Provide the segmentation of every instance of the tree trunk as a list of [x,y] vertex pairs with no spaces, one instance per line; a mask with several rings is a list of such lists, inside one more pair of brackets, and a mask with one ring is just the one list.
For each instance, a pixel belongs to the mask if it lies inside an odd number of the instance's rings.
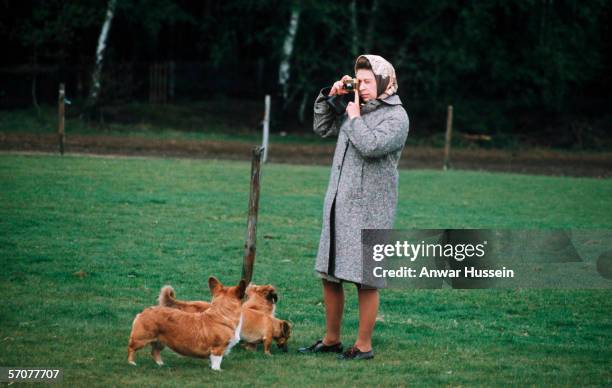
[[351,54],[353,57],[355,60],[359,54],[359,48],[358,41],[359,43],[358,28],[358,22],[357,11],[356,0],[352,0],[350,5],[351,17],[351,31],[352,35]]
[[299,21],[300,11],[299,5],[295,5],[291,13],[291,17],[289,27],[284,41],[282,53],[282,57],[279,68],[279,85],[281,92],[281,96],[283,104],[283,108],[286,108],[288,93],[288,82],[290,75],[290,61],[294,46],[295,37],[297,30]]
[[104,53],[106,46],[106,42],[114,14],[116,4],[116,0],[109,0],[108,2],[106,16],[99,36],[96,54],[96,61],[93,73],[92,74],[92,82],[88,100],[87,106],[90,110],[97,106],[99,94],[101,87],[101,75]]
[[364,50],[366,54],[370,54],[373,49],[373,45],[375,29],[375,22],[377,18],[378,10],[378,0],[373,0],[371,10],[369,14],[369,22],[365,38]]
[[302,99],[299,107],[298,114],[298,124],[303,125],[305,121],[305,113],[309,100],[309,95],[306,90],[304,90],[302,95]]
[[32,79],[31,90],[33,106],[35,107],[38,117],[41,114],[40,107],[37,100],[37,77],[38,73],[37,64],[37,49],[35,45],[32,60],[33,65],[32,68]]

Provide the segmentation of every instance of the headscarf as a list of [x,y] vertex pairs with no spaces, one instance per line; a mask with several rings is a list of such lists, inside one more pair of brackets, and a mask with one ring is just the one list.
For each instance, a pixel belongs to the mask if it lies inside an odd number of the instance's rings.
[[[357,58],[356,63],[362,57],[366,58],[370,64],[377,83],[377,99],[384,99],[396,93],[398,86],[395,71],[392,65],[387,60],[380,56],[376,55],[361,55]],[[355,67],[355,73],[358,71]]]

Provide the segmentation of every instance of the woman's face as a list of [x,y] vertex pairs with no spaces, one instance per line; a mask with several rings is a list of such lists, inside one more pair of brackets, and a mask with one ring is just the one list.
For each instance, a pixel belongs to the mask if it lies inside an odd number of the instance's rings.
[[372,100],[377,98],[377,89],[376,80],[374,75],[372,71],[368,69],[359,69],[356,73],[356,77],[359,81],[359,94],[362,100],[365,101]]

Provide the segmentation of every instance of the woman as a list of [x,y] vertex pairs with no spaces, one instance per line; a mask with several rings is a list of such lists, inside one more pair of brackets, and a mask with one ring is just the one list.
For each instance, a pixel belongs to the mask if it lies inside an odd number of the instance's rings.
[[[371,340],[379,303],[378,284],[364,284],[361,249],[361,229],[389,229],[393,227],[397,200],[398,176],[397,165],[407,137],[409,124],[408,117],[396,92],[398,87],[394,67],[382,57],[374,55],[362,55],[357,58],[355,67],[360,103],[350,102],[344,114],[337,116],[326,101],[326,97],[348,93],[343,87],[343,79],[352,78],[346,75],[329,89],[323,89],[314,103],[314,131],[323,137],[338,136],[327,193],[325,198],[323,224],[315,270],[322,279],[326,314],[326,332],[324,338],[307,347],[298,349],[302,353],[334,352],[341,353],[338,358],[346,360],[374,358]],[[340,332],[344,301],[342,282],[356,283],[358,291],[359,313],[359,327],[357,340],[354,345],[344,352],[340,339]]]

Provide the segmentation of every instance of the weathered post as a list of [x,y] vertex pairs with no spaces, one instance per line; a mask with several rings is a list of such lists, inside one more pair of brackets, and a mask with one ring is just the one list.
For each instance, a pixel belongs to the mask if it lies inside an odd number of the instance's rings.
[[242,274],[242,278],[246,280],[247,284],[251,282],[256,251],[256,231],[258,211],[259,202],[261,161],[262,155],[264,151],[264,147],[254,147],[252,154],[252,159],[249,202],[247,229]]
[[446,170],[450,168],[450,153],[452,134],[453,109],[452,104],[448,106],[447,115],[446,132],[445,137],[444,160],[443,169]]
[[59,86],[58,107],[58,133],[59,149],[62,156],[64,154],[65,144],[65,84],[61,82]]
[[264,148],[263,155],[263,163],[266,163],[267,161],[269,146],[269,132],[270,110],[270,103],[271,105],[270,95],[265,95],[265,108],[263,124],[263,136],[262,147]]

